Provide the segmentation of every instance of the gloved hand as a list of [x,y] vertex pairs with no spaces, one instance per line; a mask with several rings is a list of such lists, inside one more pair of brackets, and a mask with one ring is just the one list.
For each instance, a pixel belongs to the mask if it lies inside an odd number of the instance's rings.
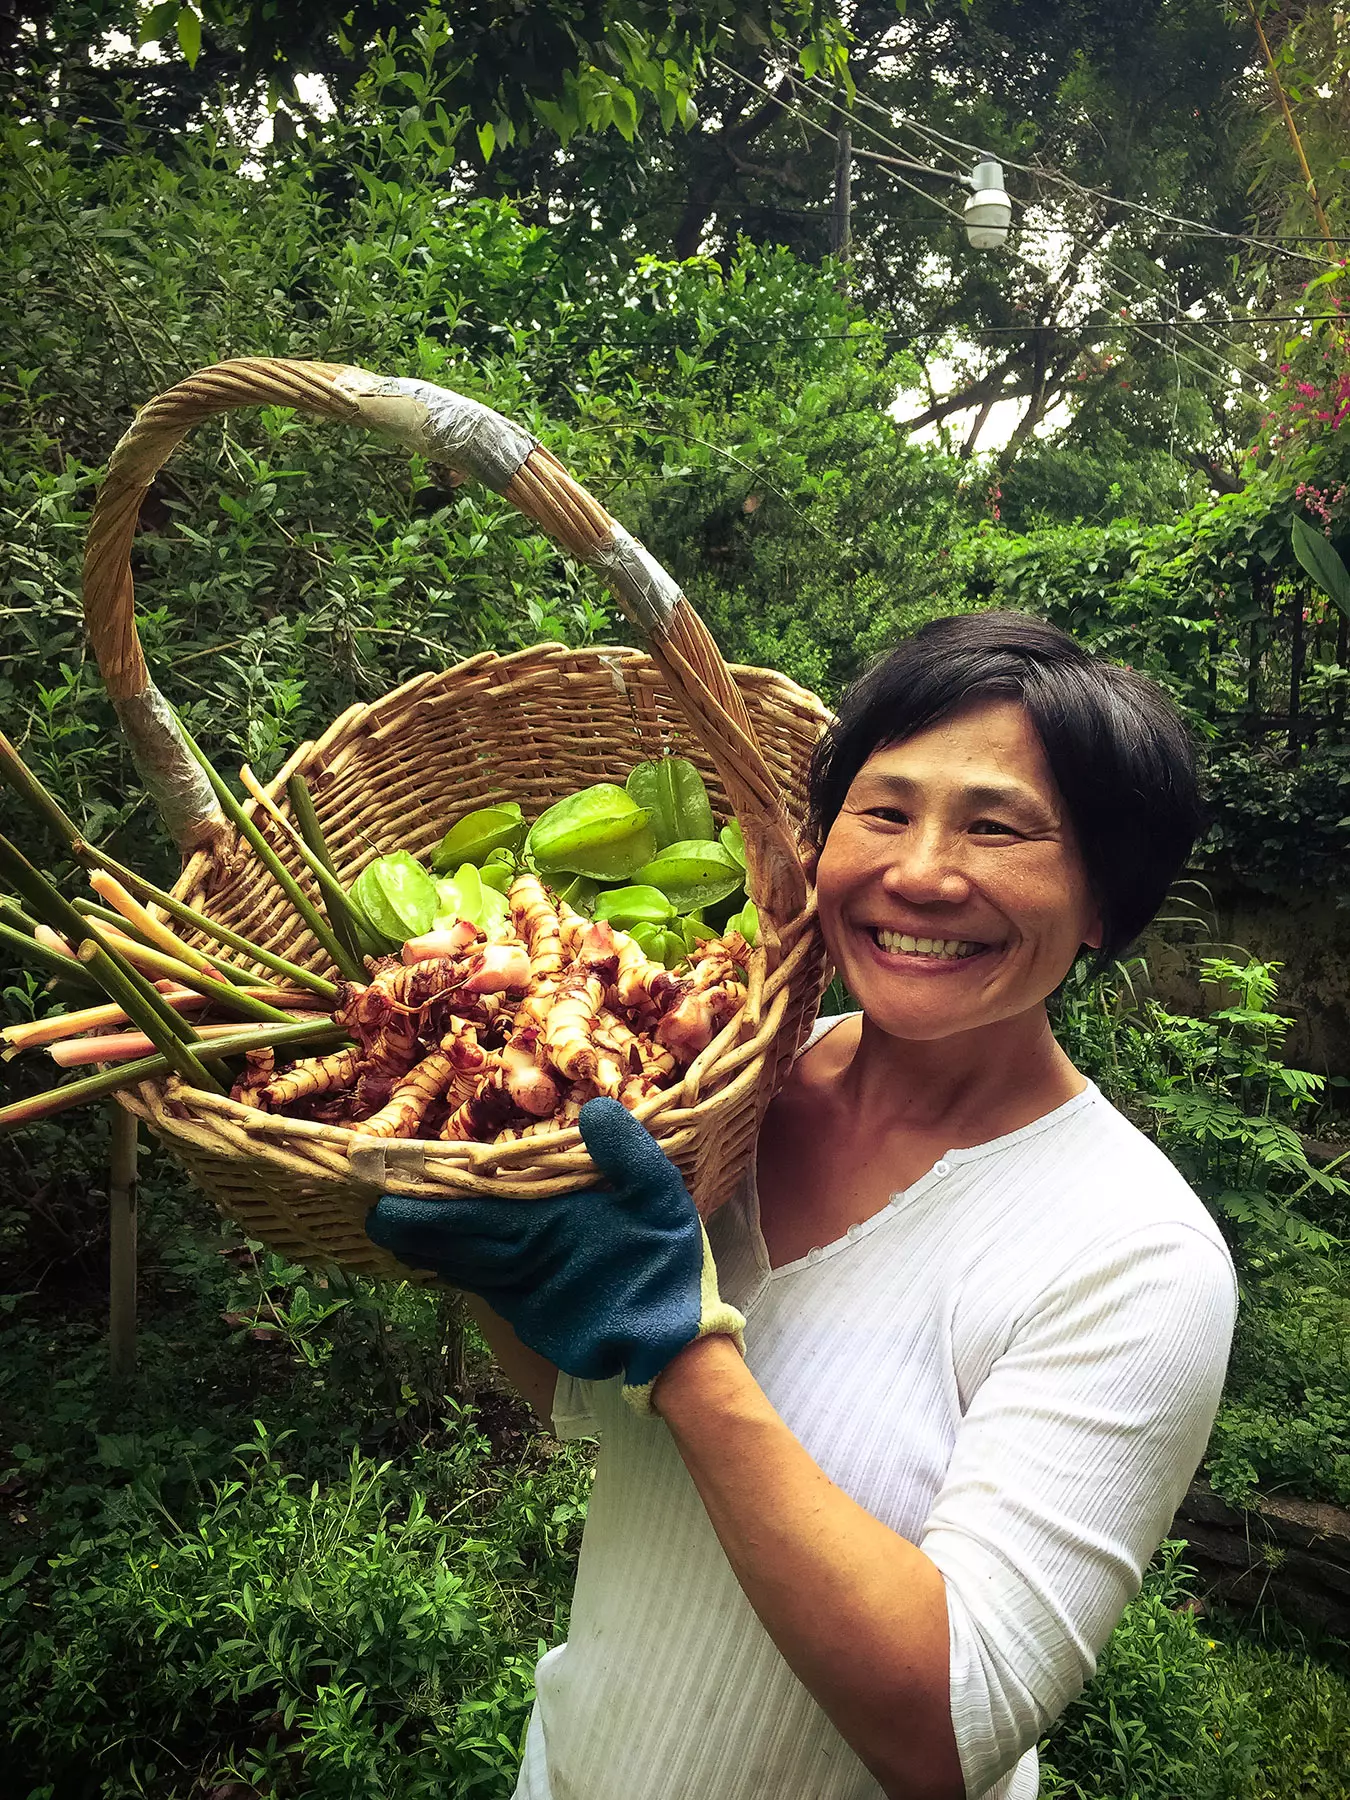
[[710,1332],[731,1335],[743,1353],[743,1315],[720,1299],[713,1257],[699,1216],[678,1171],[644,1127],[617,1100],[596,1097],[581,1109],[579,1125],[587,1150],[613,1189],[589,1189],[536,1200],[467,1199],[440,1201],[385,1195],[368,1214],[365,1229],[374,1242],[414,1268],[429,1269],[449,1284],[479,1296],[514,1328],[521,1341],[568,1374],[593,1381],[623,1372],[625,1398],[640,1412],[651,1413],[651,1392],[658,1375],[683,1346]]

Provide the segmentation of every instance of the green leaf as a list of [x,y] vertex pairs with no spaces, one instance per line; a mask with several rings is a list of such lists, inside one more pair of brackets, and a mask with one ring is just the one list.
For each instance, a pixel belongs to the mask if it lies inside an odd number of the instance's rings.
[[1350,574],[1343,560],[1324,535],[1310,527],[1304,519],[1294,516],[1291,537],[1294,555],[1304,570],[1346,615],[1350,618]]
[[488,121],[477,127],[476,134],[478,143],[485,163],[490,161],[496,145],[496,132],[493,124]]
[[191,6],[184,6],[178,12],[176,26],[179,45],[190,67],[194,68],[200,53],[202,37],[202,23],[199,15]]
[[167,37],[174,29],[180,9],[179,0],[161,0],[160,4],[154,5],[143,18],[138,36],[138,45],[160,41]]

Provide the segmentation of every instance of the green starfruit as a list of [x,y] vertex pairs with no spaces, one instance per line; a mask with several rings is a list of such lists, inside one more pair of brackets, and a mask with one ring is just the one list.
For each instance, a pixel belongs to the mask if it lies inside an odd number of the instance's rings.
[[687,840],[712,840],[716,835],[711,805],[702,776],[692,763],[680,757],[667,756],[657,760],[640,763],[630,772],[625,789],[649,814],[659,849]]
[[667,968],[673,968],[687,960],[687,951],[682,936],[678,933],[650,923],[639,923],[633,928],[631,935],[651,960],[662,962]]
[[656,887],[632,885],[602,891],[595,902],[593,916],[596,920],[606,920],[617,928],[629,931],[637,924],[651,924],[663,927],[674,917],[675,909],[665,895]]
[[563,878],[564,884],[555,889],[558,899],[584,915],[590,916],[599,891],[598,882],[586,876],[577,875]]
[[526,838],[525,853],[541,873],[568,872],[603,881],[625,881],[655,853],[656,842],[648,814],[625,790],[609,782],[591,786],[553,805],[537,820]]
[[503,848],[511,852],[518,851],[526,836],[526,826],[521,807],[515,803],[503,803],[474,811],[461,819],[445,833],[432,858],[432,866],[439,873],[446,873],[466,861],[480,867],[492,852]]
[[351,887],[351,897],[374,928],[396,945],[430,930],[440,908],[436,885],[428,871],[406,851],[397,851],[375,859],[362,870]]
[[738,932],[748,945],[753,948],[758,944],[759,938],[758,912],[753,902],[747,900],[741,910],[729,919],[725,927],[725,933]]
[[730,896],[743,886],[745,871],[730,853],[716,841],[688,840],[672,844],[635,871],[634,881],[660,888],[679,913],[692,912]]

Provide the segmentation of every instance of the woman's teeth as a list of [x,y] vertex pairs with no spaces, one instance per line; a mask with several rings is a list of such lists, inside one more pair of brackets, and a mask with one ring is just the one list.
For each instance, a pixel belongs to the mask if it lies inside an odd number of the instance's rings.
[[959,940],[944,940],[914,936],[877,928],[873,932],[874,939],[882,949],[892,953],[900,952],[952,959],[959,959],[971,956],[986,947],[982,943]]

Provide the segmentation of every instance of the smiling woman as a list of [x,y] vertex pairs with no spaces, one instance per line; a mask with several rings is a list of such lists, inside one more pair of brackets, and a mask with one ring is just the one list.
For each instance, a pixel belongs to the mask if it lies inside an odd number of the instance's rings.
[[516,1800],[900,1800],[1031,1800],[1038,1788],[1034,1743],[1090,1675],[1201,1457],[1219,1398],[1235,1311],[1236,1288],[1224,1240],[1176,1171],[1076,1070],[1052,1036],[1045,1003],[1080,955],[1114,956],[1145,926],[1185,859],[1201,817],[1184,730],[1158,691],[1032,618],[990,612],[925,626],[850,691],[811,776],[812,865],[825,941],[861,1010],[819,1023],[766,1116],[754,1172],[703,1231],[676,1173],[636,1122],[605,1100],[582,1109],[582,1134],[613,1185],[550,1203],[381,1201],[368,1226],[379,1242],[480,1296],[482,1325],[505,1367],[561,1434],[602,1439],[568,1640],[545,1655]]

